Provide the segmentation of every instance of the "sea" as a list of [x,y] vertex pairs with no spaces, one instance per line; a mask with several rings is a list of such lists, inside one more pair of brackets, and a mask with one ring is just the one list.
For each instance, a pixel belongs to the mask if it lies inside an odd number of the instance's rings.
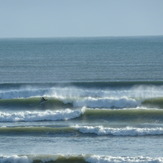
[[0,163],[163,163],[163,36],[139,36],[135,37],[85,37],[79,38],[75,37],[69,38],[12,38],[0,39]]

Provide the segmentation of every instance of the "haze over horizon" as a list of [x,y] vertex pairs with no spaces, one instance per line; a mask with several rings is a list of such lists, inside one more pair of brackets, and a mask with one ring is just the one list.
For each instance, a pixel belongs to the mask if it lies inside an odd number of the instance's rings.
[[0,0],[0,38],[11,38],[46,37],[92,37],[115,36],[148,36],[163,35],[163,0],[125,0],[121,1],[117,0],[52,0],[8,0]]

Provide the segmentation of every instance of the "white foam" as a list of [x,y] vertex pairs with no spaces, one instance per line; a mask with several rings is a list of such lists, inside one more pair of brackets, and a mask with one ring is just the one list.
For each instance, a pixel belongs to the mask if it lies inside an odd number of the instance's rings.
[[82,115],[83,113],[84,109],[78,110],[64,109],[66,110],[61,110],[53,111],[49,110],[43,111],[34,111],[16,112],[0,112],[0,122],[5,122],[22,121],[49,121],[62,120],[66,120],[76,118]]
[[129,88],[117,89],[113,87],[113,88],[100,89],[82,88],[71,86],[58,86],[60,85],[56,86],[51,87],[51,86],[48,87],[36,86],[25,85],[18,88],[12,88],[4,89],[0,90],[0,98],[8,99],[15,98],[24,98],[36,96],[44,96],[53,97],[58,98],[56,97],[65,98],[75,98],[86,97],[86,98],[90,97],[95,98],[95,97],[104,98],[110,97],[116,98],[129,97],[147,99],[145,98],[162,97],[163,95],[163,86],[151,86],[153,85],[148,86],[144,86],[142,85],[136,86]]
[[22,156],[15,155],[11,156],[0,156],[0,163],[32,163],[32,159],[31,161],[27,156]]
[[0,98],[4,99],[8,99],[23,98],[27,98],[31,97],[44,96],[44,95],[48,90],[49,89],[35,88],[30,87],[26,87],[24,88],[14,89],[4,90],[2,91],[1,89],[0,94]]
[[74,106],[77,107],[81,107],[85,106],[85,107],[102,108],[125,108],[123,107],[127,108],[136,107],[139,105],[139,102],[134,99],[126,97],[116,98],[95,98],[89,97],[82,100],[79,100],[75,102],[74,101]]
[[12,155],[10,156],[0,156],[0,163],[32,163],[36,160],[39,160],[44,163],[45,161],[45,163],[48,162],[55,161],[57,158],[57,156],[49,155],[50,156],[46,155],[27,155],[29,156],[23,155],[25,156],[21,155],[23,156],[16,155]]
[[151,158],[153,157],[145,157],[141,156],[135,157],[127,157],[129,156],[124,157],[120,157],[106,156],[92,155],[92,156],[87,158],[86,161],[88,161],[90,163],[163,163],[163,157]]
[[[80,157],[82,156],[85,160],[86,162],[93,163],[163,163],[163,157],[148,157],[138,156],[134,157],[124,156],[116,156],[118,157],[113,156],[109,156],[93,155],[87,156],[89,155],[80,155]],[[14,155],[12,156],[0,156],[0,163],[31,163],[35,160],[39,160],[43,162],[47,162],[54,161],[60,156],[55,155],[43,156],[45,155],[39,156],[40,155],[32,156],[22,156]],[[65,157],[67,159],[71,157],[71,156],[78,157],[78,156],[71,155],[67,156],[66,155],[62,155],[62,157]]]
[[[86,155],[82,155],[82,156],[85,160],[86,161],[90,163],[163,163],[163,157],[147,157],[139,156],[135,157],[123,156],[116,156],[118,157],[113,156],[109,156],[93,155],[90,156]],[[15,155],[11,156],[0,156],[0,163],[31,163],[35,160],[39,160],[43,162],[47,162],[54,161],[60,156],[52,156],[54,155],[47,156],[41,155],[43,156],[22,156]],[[62,155],[62,157],[68,158],[72,156],[73,155],[67,156]],[[77,155],[76,157],[78,157]]]
[[76,126],[78,125],[74,126],[74,128],[78,129],[80,132],[90,134],[95,134],[101,136],[107,135],[118,136],[138,136],[155,135],[163,135],[163,129],[162,127],[150,128],[136,128],[132,127],[116,128],[112,128],[100,126]]

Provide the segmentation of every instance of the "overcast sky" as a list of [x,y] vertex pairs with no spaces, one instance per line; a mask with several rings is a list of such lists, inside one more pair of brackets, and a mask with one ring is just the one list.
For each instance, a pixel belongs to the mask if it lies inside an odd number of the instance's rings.
[[7,37],[70,37],[109,36],[126,36],[149,35],[163,35],[163,0],[0,0],[0,38]]

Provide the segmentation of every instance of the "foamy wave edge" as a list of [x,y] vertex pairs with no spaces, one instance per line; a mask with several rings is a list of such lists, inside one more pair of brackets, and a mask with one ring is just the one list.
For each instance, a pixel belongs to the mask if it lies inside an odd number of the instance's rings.
[[73,119],[79,117],[83,114],[85,109],[78,110],[64,109],[66,110],[61,110],[53,111],[49,110],[43,111],[34,111],[16,112],[15,113],[9,112],[0,112],[0,122],[6,122],[23,121],[51,121],[62,120],[66,120]]
[[155,163],[162,163],[163,161],[163,157],[151,158],[153,157],[145,157],[141,156],[135,157],[127,157],[129,156],[124,157],[120,157],[106,156],[102,156],[95,155],[91,156],[92,157],[86,159],[87,162],[92,163],[117,163],[117,162],[120,163],[139,163],[137,162],[142,163],[146,163],[150,162]]
[[140,102],[135,100],[135,99],[130,98],[126,97],[116,98],[97,98],[89,97],[87,98],[82,100],[78,100],[74,102],[74,106],[77,107],[82,107],[99,108],[127,108],[136,107],[140,105]]
[[149,135],[153,136],[158,135],[163,135],[163,129],[162,127],[150,128],[138,128],[132,127],[116,128],[111,128],[100,126],[76,126],[78,125],[74,126],[74,128],[78,129],[81,133],[88,134],[95,134],[99,136],[111,135],[112,136],[145,136]]
[[17,155],[14,155],[10,156],[0,156],[0,162],[3,163],[21,163],[19,162],[28,163],[32,163],[36,161],[39,162],[48,163],[48,162],[52,163],[57,161],[57,163],[65,161],[70,161],[73,163],[79,161],[83,163],[121,163],[146,163],[150,162],[155,163],[163,163],[163,157],[145,157],[141,156],[133,157],[125,156],[121,157],[121,156],[116,157],[110,156],[90,155],[27,155],[21,156]]

